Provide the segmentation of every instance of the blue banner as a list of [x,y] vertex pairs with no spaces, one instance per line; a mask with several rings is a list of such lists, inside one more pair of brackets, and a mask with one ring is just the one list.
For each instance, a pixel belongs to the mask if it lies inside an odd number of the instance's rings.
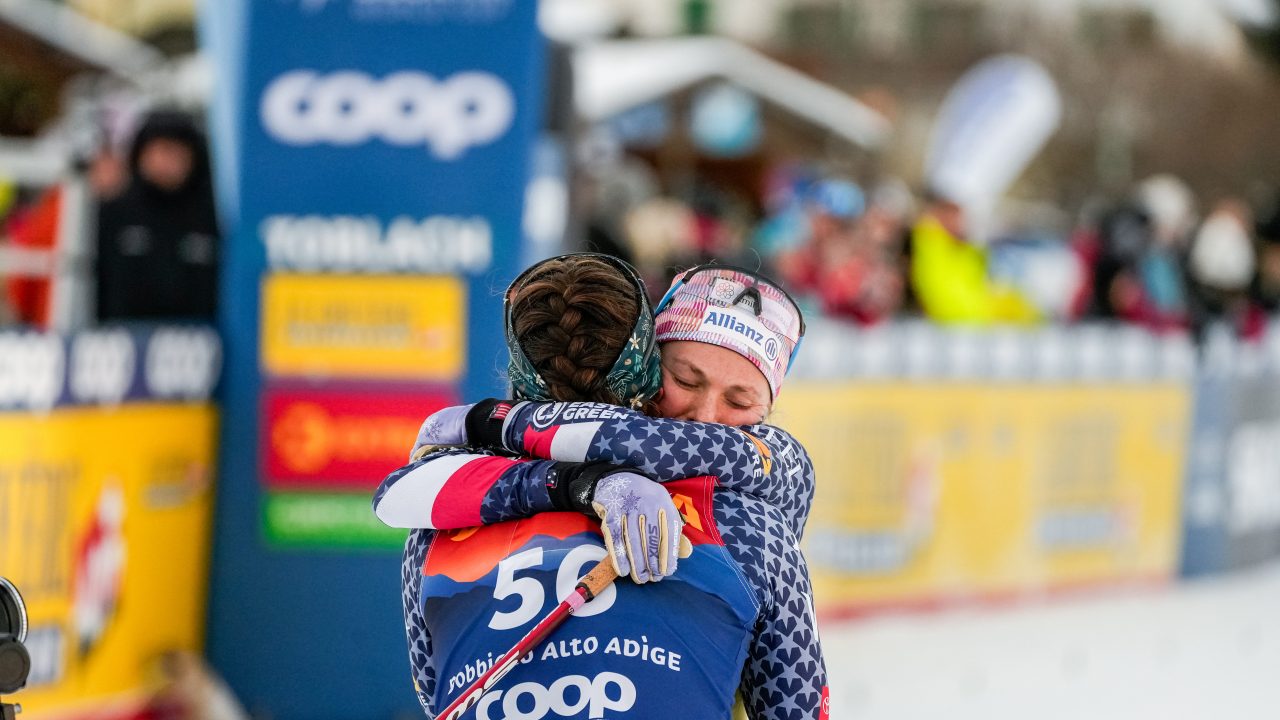
[[160,325],[134,323],[101,326],[67,335],[40,331],[0,329],[0,412],[46,412],[57,407],[149,402],[206,402],[213,394],[221,364],[221,345],[214,329],[201,325]]
[[1280,557],[1280,416],[1280,356],[1267,358],[1259,345],[1237,342],[1221,333],[1211,333],[1196,380],[1196,408],[1185,484],[1182,575],[1199,576],[1256,565]]
[[1272,372],[1248,372],[1236,381],[1232,395],[1233,417],[1225,443],[1224,469],[1227,493],[1226,524],[1229,540],[1226,553],[1226,566],[1231,569],[1254,566],[1280,557],[1280,381],[1280,376]]
[[[220,202],[232,212],[223,264],[221,327],[225,338],[224,422],[209,628],[209,655],[248,707],[280,719],[370,718],[419,713],[410,682],[398,596],[399,554],[349,550],[290,551],[268,547],[262,530],[263,494],[258,461],[263,386],[276,377],[351,384],[413,382],[476,398],[504,394],[500,291],[517,272],[523,255],[521,219],[531,150],[542,117],[543,42],[536,25],[536,3],[511,0],[222,0],[203,4],[202,36],[218,70],[219,86],[211,116]],[[419,298],[400,292],[381,298],[377,279],[392,275],[442,278],[428,283],[436,312],[425,316]],[[367,296],[351,291],[360,277],[374,288]],[[362,375],[360,343],[368,343],[368,373]],[[414,352],[428,359],[421,368],[413,364]]]
[[1229,540],[1226,454],[1227,440],[1233,425],[1232,390],[1233,384],[1226,372],[1201,371],[1195,379],[1192,427],[1184,482],[1181,575],[1190,577],[1220,573],[1226,569]]

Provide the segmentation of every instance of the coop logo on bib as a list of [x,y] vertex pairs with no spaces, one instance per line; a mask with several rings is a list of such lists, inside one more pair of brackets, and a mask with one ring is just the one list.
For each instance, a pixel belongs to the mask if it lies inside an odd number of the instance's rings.
[[428,151],[442,161],[458,159],[468,148],[494,142],[511,128],[515,115],[515,101],[511,89],[499,76],[479,71],[460,72],[441,80],[417,71],[400,71],[378,79],[358,71],[339,71],[324,75],[307,70],[295,70],[279,76],[266,87],[261,100],[260,114],[264,130],[279,142],[301,146],[319,144],[357,146],[374,139],[398,146],[425,145]]
[[626,712],[635,705],[636,689],[631,680],[621,674],[605,671],[591,678],[581,675],[570,675],[557,679],[548,687],[536,682],[522,682],[506,690],[495,690],[488,693],[476,704],[476,720],[542,720],[546,718],[575,718],[586,709],[588,718],[595,720],[606,718],[606,711]]

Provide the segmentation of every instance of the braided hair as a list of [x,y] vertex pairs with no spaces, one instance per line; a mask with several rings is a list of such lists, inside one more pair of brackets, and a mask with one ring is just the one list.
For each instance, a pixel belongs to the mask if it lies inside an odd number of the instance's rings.
[[584,401],[623,404],[622,400],[606,385],[607,376],[627,343],[640,308],[631,280],[612,264],[597,257],[569,256],[546,262],[513,293],[510,310],[516,338],[525,355],[542,377],[551,396],[560,401]]

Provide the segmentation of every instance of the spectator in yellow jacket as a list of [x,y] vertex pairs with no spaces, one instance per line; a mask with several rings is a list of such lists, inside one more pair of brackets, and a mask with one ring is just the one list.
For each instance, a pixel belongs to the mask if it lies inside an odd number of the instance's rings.
[[934,199],[921,215],[911,233],[911,282],[918,301],[926,316],[939,323],[954,324],[1032,323],[1040,319],[1038,311],[1013,289],[994,284],[987,274],[987,258],[984,249],[966,241],[965,211],[958,204],[942,199]]

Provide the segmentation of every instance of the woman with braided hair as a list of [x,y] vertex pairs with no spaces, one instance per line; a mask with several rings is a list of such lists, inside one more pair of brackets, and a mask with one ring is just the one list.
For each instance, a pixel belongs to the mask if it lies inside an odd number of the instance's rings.
[[[510,299],[509,321],[523,353],[528,357],[538,358],[537,377],[545,383],[547,395],[563,401],[582,400],[623,404],[626,397],[639,398],[639,388],[611,388],[607,383],[611,368],[622,352],[623,345],[633,336],[632,330],[641,311],[634,285],[619,286],[620,266],[613,265],[602,256],[570,255],[550,259],[533,267]],[[650,323],[646,322],[639,332],[652,332]]]
[[[594,600],[478,703],[476,718],[651,718],[668,711],[682,717],[729,717],[734,691],[740,689],[751,718],[826,717],[825,671],[812,614],[810,583],[797,543],[813,496],[813,471],[803,447],[783,431],[762,424],[803,331],[798,311],[779,288],[752,273],[726,268],[696,268],[680,276],[659,306],[656,327],[640,280],[627,264],[604,256],[571,254],[536,265],[514,281],[507,295],[506,322],[514,400],[492,400],[436,413],[424,423],[414,461],[386,478],[374,497],[375,513],[390,526],[412,528],[402,569],[403,599],[416,689],[428,717],[444,707],[551,608],[588,564],[606,556],[636,583],[620,582]],[[692,543],[692,554],[677,564],[682,536]],[[686,420],[652,418],[637,410],[646,409]],[[648,590],[637,584],[664,578]],[[469,444],[485,449],[435,446]]]

